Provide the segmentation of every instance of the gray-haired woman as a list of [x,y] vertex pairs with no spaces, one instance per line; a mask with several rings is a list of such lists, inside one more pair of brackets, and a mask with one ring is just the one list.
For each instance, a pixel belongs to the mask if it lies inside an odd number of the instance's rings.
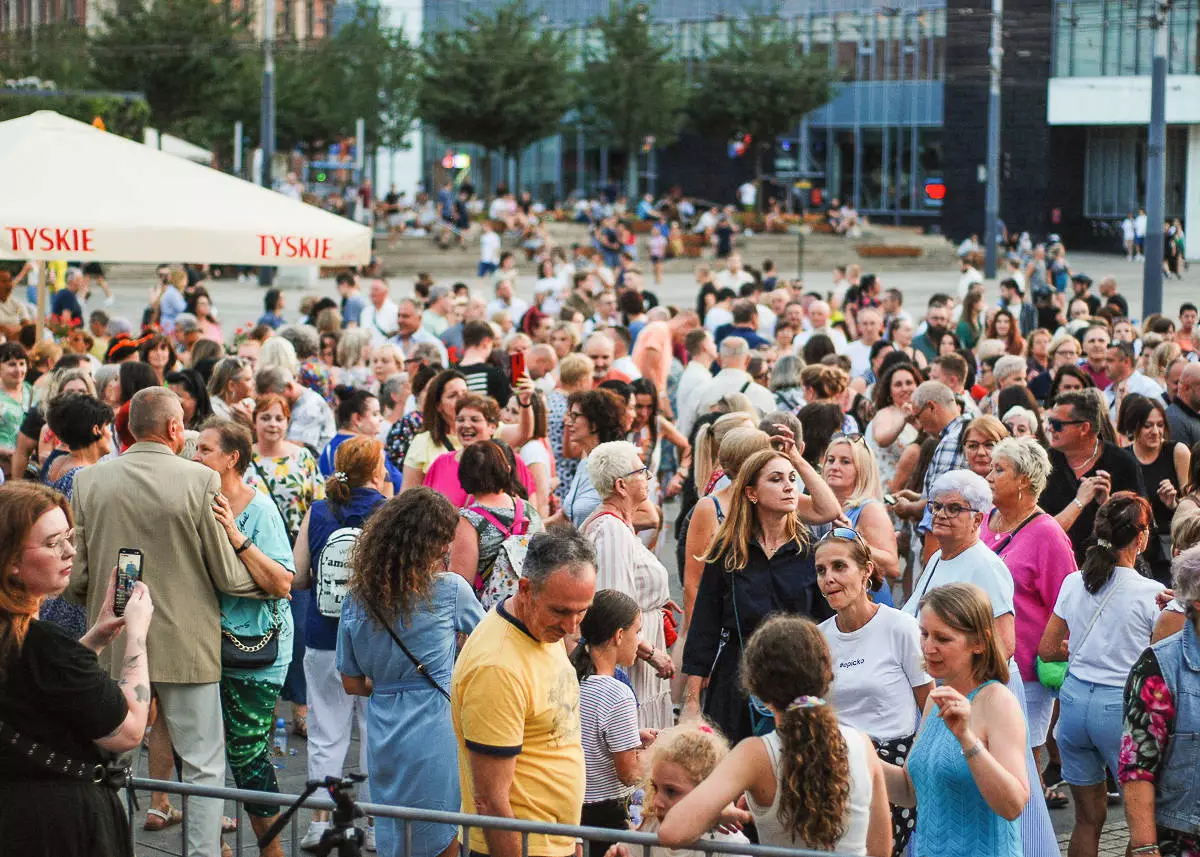
[[668,571],[636,535],[632,524],[634,511],[646,500],[651,474],[634,445],[624,440],[599,444],[587,457],[588,474],[601,499],[601,504],[579,528],[596,549],[597,589],[613,589],[628,595],[636,601],[643,614],[642,640],[638,648],[638,661],[629,673],[639,704],[639,724],[641,728],[662,729],[674,724],[669,681],[675,668],[666,650],[664,620],[664,610],[681,610],[670,600]]
[[805,403],[800,375],[805,365],[802,359],[794,355],[785,355],[776,360],[770,376],[769,389],[775,397],[778,408],[789,413],[796,414]]
[[1176,597],[1186,605],[1187,621],[1179,632],[1147,648],[1134,665],[1124,690],[1124,724],[1118,780],[1123,784],[1131,853],[1153,857],[1179,857],[1200,852],[1200,780],[1195,776],[1200,759],[1200,645],[1200,547],[1193,547],[1173,559],[1172,571]]

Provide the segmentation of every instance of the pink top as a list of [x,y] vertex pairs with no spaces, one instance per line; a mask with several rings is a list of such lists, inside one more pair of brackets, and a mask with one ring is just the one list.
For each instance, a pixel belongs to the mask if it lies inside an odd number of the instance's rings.
[[1023,680],[1036,681],[1035,658],[1041,638],[1056,603],[1063,580],[1077,569],[1070,540],[1052,515],[1043,513],[1029,522],[1010,540],[1009,534],[993,534],[988,526],[994,511],[985,516],[980,533],[981,541],[999,555],[1011,573],[1014,583],[1015,630],[1016,643],[1015,658]]
[[[423,486],[431,488],[442,494],[457,508],[463,508],[468,505],[470,497],[461,486],[458,474],[459,464],[456,458],[458,452],[446,452],[436,458],[430,465],[425,475]],[[516,459],[518,478],[530,496],[536,494],[536,484],[533,476],[521,458],[517,455]]]

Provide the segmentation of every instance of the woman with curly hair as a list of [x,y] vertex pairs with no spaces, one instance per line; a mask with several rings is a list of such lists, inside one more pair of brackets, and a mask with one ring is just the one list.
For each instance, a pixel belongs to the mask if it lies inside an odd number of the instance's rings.
[[[460,575],[445,572],[444,558],[453,539],[459,514],[445,498],[428,488],[416,488],[388,501],[370,518],[355,547],[354,568],[338,631],[336,663],[344,688],[353,695],[367,697],[367,760],[373,800],[387,804],[439,810],[458,808],[461,798],[457,764],[447,763],[458,755],[448,693],[458,634],[469,634],[485,614],[471,587]],[[418,821],[411,826],[411,854],[448,857],[457,850],[457,826]],[[376,844],[380,855],[409,853],[395,819],[376,819]]]
[[867,735],[840,724],[828,698],[833,675],[829,649],[819,628],[809,619],[793,616],[777,616],[765,622],[749,639],[742,661],[742,678],[755,704],[769,711],[774,720],[774,732],[741,741],[706,780],[669,811],[659,827],[659,842],[677,848],[692,842],[717,822],[728,805],[744,794],[757,829],[760,844],[779,847],[820,849],[858,855],[888,855],[892,846],[891,820],[882,765]]

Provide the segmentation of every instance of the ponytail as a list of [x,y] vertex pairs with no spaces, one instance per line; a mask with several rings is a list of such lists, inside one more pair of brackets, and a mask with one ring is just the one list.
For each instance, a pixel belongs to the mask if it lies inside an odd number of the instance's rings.
[[630,628],[641,611],[636,602],[629,596],[616,590],[606,589],[596,593],[592,604],[580,624],[580,639],[570,657],[580,684],[589,676],[597,674],[591,654],[593,647],[601,647],[612,641],[618,631]]
[[693,464],[693,476],[698,495],[702,496],[705,489],[710,479],[716,463],[714,445],[712,437],[712,422],[703,424],[696,435],[694,447]]
[[1096,594],[1109,582],[1114,572],[1120,552],[1135,542],[1142,532],[1148,529],[1152,520],[1151,506],[1146,499],[1132,492],[1124,491],[1113,495],[1097,512],[1093,533],[1093,539],[1087,548],[1081,568],[1081,574],[1086,592]]

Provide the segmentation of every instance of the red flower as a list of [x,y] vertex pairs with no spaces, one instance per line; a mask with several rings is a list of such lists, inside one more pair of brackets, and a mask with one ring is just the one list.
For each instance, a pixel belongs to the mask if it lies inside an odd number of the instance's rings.
[[1159,676],[1150,676],[1145,681],[1140,692],[1140,697],[1150,713],[1159,713],[1169,718],[1174,716],[1175,710],[1173,699],[1164,679]]

